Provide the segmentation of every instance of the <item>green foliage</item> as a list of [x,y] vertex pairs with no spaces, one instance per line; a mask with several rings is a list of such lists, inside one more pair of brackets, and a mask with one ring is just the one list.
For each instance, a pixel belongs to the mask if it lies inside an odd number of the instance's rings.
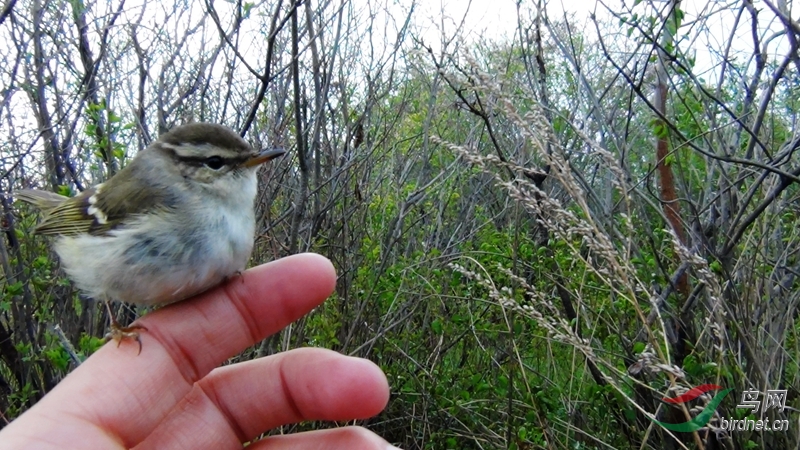
[[652,122],[652,127],[654,136],[659,139],[666,139],[669,135],[669,131],[667,126],[659,119],[654,119]]
[[66,372],[68,368],[69,364],[69,355],[65,349],[58,347],[54,347],[45,350],[45,355],[51,364],[56,368],[61,371]]
[[73,197],[76,193],[72,190],[71,186],[65,185],[59,185],[58,188],[57,193],[60,195],[67,197]]
[[7,411],[10,417],[15,417],[25,410],[27,405],[35,398],[38,393],[31,383],[26,383],[10,394],[8,396],[8,409]]
[[92,354],[96,351],[105,343],[104,339],[94,336],[83,334],[80,339],[78,346],[78,350],[83,354],[88,356]]
[[704,379],[708,379],[714,376],[718,369],[717,365],[712,362],[703,362],[699,359],[700,355],[694,354],[690,354],[684,361],[684,365],[683,367],[686,372],[695,379],[701,380]]
[[97,103],[88,103],[85,112],[89,119],[85,123],[84,132],[89,139],[89,145],[93,150],[93,156],[107,164],[123,165],[127,156],[127,146],[123,143],[112,138],[120,133],[131,130],[135,127],[135,123],[123,123],[123,119],[107,106],[104,99]]

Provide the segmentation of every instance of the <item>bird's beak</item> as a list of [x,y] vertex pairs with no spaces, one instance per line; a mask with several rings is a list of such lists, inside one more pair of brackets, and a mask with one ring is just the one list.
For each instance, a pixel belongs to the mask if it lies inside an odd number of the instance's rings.
[[261,152],[247,160],[242,164],[245,167],[253,167],[261,164],[278,157],[286,153],[285,149],[279,148],[263,150]]

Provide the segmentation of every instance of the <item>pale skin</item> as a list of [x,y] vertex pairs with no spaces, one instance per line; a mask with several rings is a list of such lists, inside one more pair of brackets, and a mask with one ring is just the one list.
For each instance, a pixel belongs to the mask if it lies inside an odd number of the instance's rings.
[[[219,368],[225,360],[266,337],[277,332],[324,301],[334,289],[336,274],[329,260],[315,254],[301,254],[257,267],[198,297],[152,312],[136,322],[148,329],[140,334],[144,350],[137,357],[138,343],[125,339],[119,348],[113,341],[105,345],[62,381],[36,405],[0,432],[0,449],[36,448],[41,449],[240,449],[266,431],[284,425],[310,420],[343,421],[374,416],[384,408],[390,395],[387,380],[381,370],[371,362],[322,349],[304,348]],[[392,449],[386,441],[361,427],[346,427],[328,430],[269,437],[249,445],[247,450],[322,449]]]

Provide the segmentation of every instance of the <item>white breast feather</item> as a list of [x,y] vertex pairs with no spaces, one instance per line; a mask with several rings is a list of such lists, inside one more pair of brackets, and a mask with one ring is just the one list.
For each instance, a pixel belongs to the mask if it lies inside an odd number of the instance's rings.
[[[100,300],[108,299],[130,303],[150,305],[174,302],[196,294],[216,285],[225,278],[244,270],[252,250],[255,226],[252,206],[256,192],[256,180],[254,172],[251,176],[239,178],[237,185],[214,186],[223,190],[224,202],[209,202],[207,198],[194,202],[186,216],[167,215],[142,217],[137,223],[114,230],[105,236],[81,235],[59,237],[54,245],[66,271],[77,287],[93,298]],[[159,251],[175,256],[173,264],[165,259],[149,259],[144,265],[129,261],[131,248],[142,241],[142,236],[152,239]],[[193,253],[186,243],[203,246]],[[181,239],[188,234],[197,239]]]

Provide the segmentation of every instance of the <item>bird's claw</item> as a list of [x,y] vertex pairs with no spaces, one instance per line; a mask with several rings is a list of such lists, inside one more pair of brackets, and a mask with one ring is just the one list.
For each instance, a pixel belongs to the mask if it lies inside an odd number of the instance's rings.
[[124,328],[114,321],[111,325],[109,332],[104,336],[105,342],[112,340],[116,341],[118,348],[124,339],[133,339],[139,344],[139,350],[137,355],[141,354],[142,346],[139,330],[149,331],[146,327],[141,325],[131,325]]
[[233,279],[234,278],[239,278],[243,284],[244,280],[242,276],[243,272],[244,271],[238,270],[233,273],[234,274],[224,276],[222,283],[226,283]]

